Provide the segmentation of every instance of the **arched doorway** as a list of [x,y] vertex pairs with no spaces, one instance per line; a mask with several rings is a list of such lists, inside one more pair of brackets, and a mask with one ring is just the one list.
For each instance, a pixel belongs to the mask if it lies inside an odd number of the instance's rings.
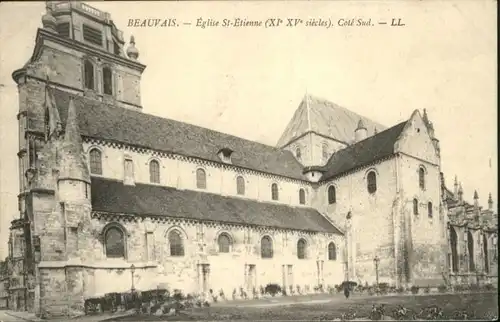
[[458,260],[457,241],[457,234],[454,228],[451,225],[450,230],[451,257],[452,265],[452,271],[454,272],[458,272]]
[[469,260],[469,271],[471,272],[475,271],[474,254],[474,243],[473,236],[469,230],[467,233],[468,250]]
[[483,244],[484,262],[485,272],[488,273],[489,273],[489,264],[488,247],[488,242],[487,238],[485,234],[483,234]]

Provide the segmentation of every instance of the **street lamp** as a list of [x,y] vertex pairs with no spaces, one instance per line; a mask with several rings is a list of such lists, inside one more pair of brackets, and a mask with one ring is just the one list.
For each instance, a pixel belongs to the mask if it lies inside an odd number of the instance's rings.
[[349,286],[349,254],[350,256],[349,249],[349,240],[350,236],[349,231],[351,227],[351,223],[350,221],[352,217],[352,215],[351,211],[349,211],[346,216],[345,235],[345,261],[346,281]]
[[130,268],[131,272],[131,291],[133,294],[135,290],[134,283],[134,277],[135,267],[133,263]]
[[380,260],[377,255],[376,255],[374,259],[373,260],[375,264],[376,276],[376,281],[377,289],[379,285],[379,281],[378,268],[379,262]]

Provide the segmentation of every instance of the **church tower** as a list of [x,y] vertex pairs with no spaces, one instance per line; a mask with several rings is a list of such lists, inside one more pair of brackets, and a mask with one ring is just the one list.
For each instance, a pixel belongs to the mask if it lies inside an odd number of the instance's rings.
[[[19,106],[18,120],[19,126],[19,169],[20,191],[18,196],[20,219],[25,227],[26,261],[24,266],[27,276],[24,283],[29,299],[28,310],[43,315],[66,315],[69,311],[82,309],[83,287],[79,283],[83,280],[84,270],[68,267],[67,262],[80,262],[92,256],[88,246],[91,204],[90,199],[90,179],[87,161],[84,154],[78,118],[80,109],[86,109],[78,97],[83,97],[98,104],[111,104],[116,107],[141,111],[140,81],[145,66],[138,61],[139,53],[133,36],[126,45],[123,34],[115,25],[109,14],[79,1],[46,1],[46,13],[41,18],[42,27],[37,30],[33,54],[24,66],[14,71],[12,77],[18,86]],[[50,302],[64,294],[75,300],[64,308],[51,307]],[[44,284],[47,280],[48,273],[51,277],[50,284]],[[41,312],[40,307],[47,308],[47,312]]]

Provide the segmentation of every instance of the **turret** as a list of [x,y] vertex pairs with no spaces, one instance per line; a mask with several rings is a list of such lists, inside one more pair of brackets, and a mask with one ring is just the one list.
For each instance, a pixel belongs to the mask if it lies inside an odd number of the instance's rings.
[[433,123],[429,120],[426,109],[424,109],[423,112],[423,116],[422,118],[426,126],[430,137],[431,137],[432,141],[437,153],[437,154],[440,159],[440,145],[439,141],[436,137],[435,135],[435,131],[433,125]]
[[476,189],[474,192],[473,200],[474,198],[474,205],[475,209],[478,209],[479,207],[479,199],[478,194]]
[[461,183],[459,184],[458,193],[458,200],[461,202],[463,202],[463,189]]
[[367,129],[364,124],[362,120],[360,119],[358,123],[358,125],[355,131],[355,142],[358,142],[363,140],[367,138]]
[[423,111],[423,115],[422,118],[428,130],[429,134],[433,139],[434,137],[434,130],[433,126],[428,117],[426,109],[424,107]]
[[458,195],[458,179],[456,175],[455,174],[454,183],[454,190],[453,192],[455,199]]
[[90,177],[83,148],[78,122],[78,118],[76,108],[73,99],[70,99],[68,110],[68,114],[64,138],[61,146],[61,150],[59,154],[59,175],[58,179],[59,197],[61,201],[67,201],[88,200],[90,197]]
[[488,202],[488,208],[491,212],[493,209],[493,202],[491,193],[489,193]]

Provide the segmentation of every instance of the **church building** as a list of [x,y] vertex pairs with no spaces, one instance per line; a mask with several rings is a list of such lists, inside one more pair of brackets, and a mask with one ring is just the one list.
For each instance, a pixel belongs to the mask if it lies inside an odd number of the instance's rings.
[[126,45],[123,34],[115,25],[110,15],[79,1],[48,1],[31,59],[12,75],[19,91],[19,215],[11,227],[9,262],[12,288],[9,292],[9,308],[32,311],[41,316],[60,316],[82,311],[85,298],[133,289],[146,290],[163,286],[189,293],[224,292],[228,297],[236,290],[252,291],[268,284],[277,284],[283,287],[326,288],[350,280],[360,283],[386,282],[397,287],[434,286],[448,282],[469,282],[473,272],[479,270],[487,279],[496,277],[496,212],[467,204],[458,192],[454,193],[445,187],[440,159],[440,144],[426,112],[415,111],[403,122],[389,128],[328,101],[306,94],[275,147],[178,121],[151,115],[141,104],[141,77],[146,66],[139,61],[140,53],[132,36]]

